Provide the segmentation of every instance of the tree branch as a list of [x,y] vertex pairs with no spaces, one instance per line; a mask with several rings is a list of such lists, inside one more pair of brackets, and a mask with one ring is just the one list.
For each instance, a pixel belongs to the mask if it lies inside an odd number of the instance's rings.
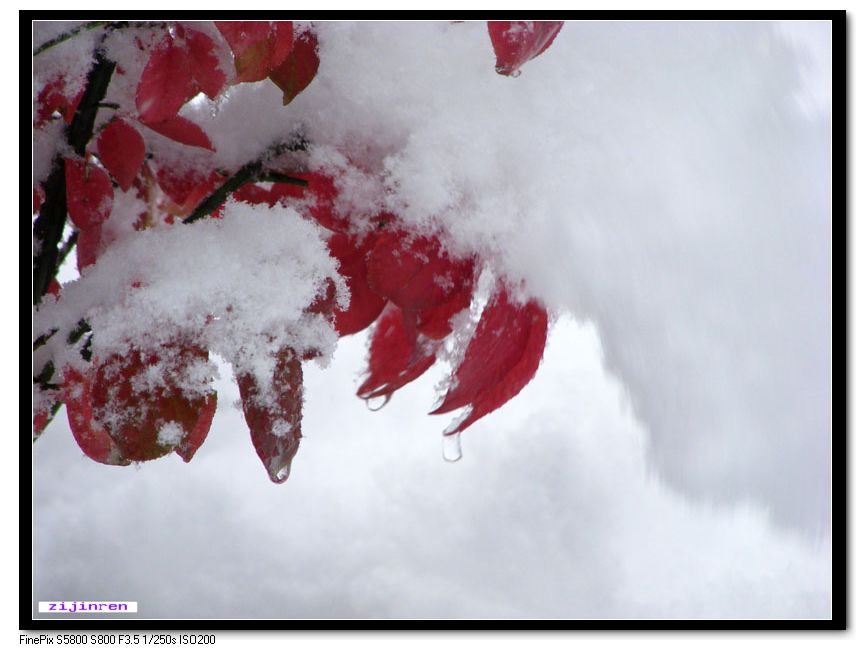
[[308,183],[304,180],[277,173],[263,171],[264,164],[279,155],[291,151],[302,151],[306,149],[306,142],[302,139],[292,143],[282,143],[272,146],[260,158],[250,162],[242,167],[211,194],[201,201],[192,213],[183,220],[183,224],[190,224],[212,213],[225,202],[230,194],[246,183],[267,180],[274,182],[283,182],[305,187]]
[[[57,248],[65,226],[67,210],[64,158],[59,152],[52,161],[52,170],[44,184],[45,198],[33,227],[33,235],[40,245],[34,263],[33,286],[33,305],[39,304],[59,266],[60,255]],[[66,132],[67,142],[78,155],[84,156],[87,144],[91,138],[99,104],[104,98],[116,64],[104,58],[101,50],[97,48],[94,65],[88,75],[85,90],[72,121]]]
[[106,27],[106,32],[122,29],[133,28],[161,28],[166,27],[169,23],[162,21],[150,21],[140,22],[118,21],[92,21],[74,28],[55,37],[47,41],[34,49],[33,54],[34,57],[41,54],[45,51],[70,39],[85,31],[88,31],[102,27]]

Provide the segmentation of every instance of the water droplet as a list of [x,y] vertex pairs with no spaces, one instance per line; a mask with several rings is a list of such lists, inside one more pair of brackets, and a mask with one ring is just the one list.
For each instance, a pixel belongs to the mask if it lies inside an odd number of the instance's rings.
[[276,472],[269,472],[270,477],[273,482],[279,484],[283,483],[289,478],[291,467],[291,461],[281,467],[276,468]]
[[444,435],[442,439],[442,456],[445,461],[453,463],[458,461],[462,458],[461,441],[459,432],[454,434]]
[[392,395],[388,394],[389,395],[382,395],[366,399],[366,405],[369,410],[374,412],[382,409],[389,401]]

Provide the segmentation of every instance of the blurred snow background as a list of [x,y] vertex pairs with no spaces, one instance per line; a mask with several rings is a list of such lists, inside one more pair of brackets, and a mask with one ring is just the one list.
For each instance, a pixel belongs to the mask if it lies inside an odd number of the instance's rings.
[[[363,334],[342,342],[329,369],[306,366],[305,438],[286,486],[271,486],[250,445],[228,369],[221,371],[220,407],[209,439],[188,468],[174,457],[132,469],[105,468],[83,459],[60,415],[34,448],[34,599],[137,599],[143,617],[829,617],[830,262],[828,24],[574,22],[515,80],[496,76],[483,24],[324,24],[319,79],[285,110],[284,132],[303,116],[313,140],[370,166],[384,165],[393,203],[418,226],[444,226],[456,245],[481,247],[501,272],[527,279],[527,288],[560,315],[536,380],[510,404],[463,435],[464,460],[454,465],[441,462],[439,433],[448,421],[423,415],[433,400],[437,371],[400,392],[382,412],[370,414],[352,394],[364,357]],[[261,85],[226,99],[215,119],[261,134],[256,111],[237,112],[252,101],[278,101],[278,90]],[[245,160],[243,148],[220,142],[214,129],[216,148]],[[231,141],[257,143],[235,131]]]

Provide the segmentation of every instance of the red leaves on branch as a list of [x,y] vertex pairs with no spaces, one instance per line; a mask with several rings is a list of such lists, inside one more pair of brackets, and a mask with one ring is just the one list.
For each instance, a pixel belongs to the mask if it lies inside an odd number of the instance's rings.
[[317,52],[318,42],[317,37],[313,31],[306,31],[299,35],[295,41],[293,49],[287,58],[270,73],[269,77],[283,92],[283,105],[287,105],[301,92],[309,85],[318,72],[319,60]]
[[458,433],[483,416],[497,409],[519,393],[534,376],[543,355],[548,323],[546,311],[535,301],[520,305],[514,304],[505,289],[500,287],[486,306],[473,336],[469,343],[462,361],[453,376],[451,385],[440,405],[431,414],[441,414],[466,406],[471,406],[471,410],[449,433]]
[[207,351],[197,346],[176,345],[163,349],[159,353],[134,350],[125,355],[114,355],[104,360],[95,361],[88,376],[68,367],[64,374],[64,390],[70,426],[79,445],[88,456],[102,463],[115,464],[151,460],[176,451],[187,463],[203,442],[209,430],[216,406],[216,394],[190,396],[177,381],[187,366],[207,359]]
[[551,44],[565,23],[558,21],[488,21],[488,30],[496,57],[496,71],[500,74],[508,76],[517,76],[522,65],[544,52]]
[[277,356],[275,369],[269,387],[262,387],[251,373],[238,373],[236,378],[240,393],[244,416],[250,431],[253,445],[271,480],[275,483],[281,483],[288,479],[292,461],[298,450],[301,437],[302,395],[302,368],[300,360],[292,350],[286,348],[281,350]]
[[122,119],[114,118],[102,131],[97,140],[97,150],[102,163],[115,179],[123,191],[128,191],[137,176],[145,157],[145,143],[140,133],[132,126]]
[[113,188],[109,176],[101,169],[80,159],[65,159],[65,168],[67,206],[70,218],[77,227],[84,230],[101,225],[110,215],[113,205]]
[[[76,246],[79,271],[93,264],[119,230],[102,226],[111,215],[114,199],[112,177],[124,192],[136,188],[135,230],[190,215],[206,197],[228,194],[235,200],[258,204],[292,206],[328,231],[327,246],[350,293],[344,309],[336,304],[336,284],[330,280],[306,311],[329,319],[341,337],[371,328],[368,371],[356,394],[363,399],[388,401],[395,391],[427,372],[471,305],[483,262],[474,256],[455,257],[434,234],[415,232],[395,214],[382,213],[372,220],[341,212],[341,179],[323,171],[306,171],[305,142],[287,155],[281,144],[237,171],[210,168],[183,169],[167,158],[148,161],[141,125],[184,145],[213,150],[213,144],[203,128],[178,113],[199,92],[214,100],[228,83],[255,82],[268,78],[282,90],[286,105],[308,86],[319,70],[318,40],[314,30],[298,31],[292,22],[226,21],[215,23],[225,42],[180,24],[172,24],[152,48],[135,90],[134,107],[108,101],[98,107],[118,111],[87,147],[89,157],[64,160],[68,214],[79,230]],[[174,451],[188,463],[207,437],[216,407],[216,394],[183,387],[184,368],[207,360],[206,348],[185,343],[93,360],[88,370],[64,369],[61,388],[74,438],[86,455],[102,463],[119,465],[158,458]],[[456,434],[516,396],[536,373],[545,347],[548,324],[547,312],[535,301],[516,303],[501,283],[485,307],[435,415],[466,408],[445,434]],[[322,354],[312,345],[310,350],[280,349],[267,385],[254,372],[236,372],[243,410],[254,448],[273,482],[285,482],[301,439],[303,361]],[[489,22],[488,27],[499,74],[516,76],[522,66],[548,48],[563,25],[559,22]],[[70,123],[84,91],[70,97],[62,76],[43,86],[36,98],[34,124],[38,129],[59,115]],[[219,63],[227,54],[226,43],[232,51],[236,75],[228,80]],[[38,433],[49,419],[49,412],[36,412],[33,426]],[[46,199],[42,188],[34,188],[34,214]],[[213,217],[223,208],[208,205]],[[200,153],[196,160],[216,160]]]
[[235,66],[238,82],[253,82],[265,79],[273,70],[283,63],[292,50],[294,43],[293,23],[289,21],[268,22],[264,21],[216,21],[215,25],[229,45],[234,55]]

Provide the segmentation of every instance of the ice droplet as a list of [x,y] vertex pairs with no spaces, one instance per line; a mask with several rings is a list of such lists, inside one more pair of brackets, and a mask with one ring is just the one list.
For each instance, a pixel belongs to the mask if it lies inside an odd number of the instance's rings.
[[375,412],[381,409],[390,401],[391,395],[382,395],[380,396],[372,397],[365,400],[367,408],[371,411]]
[[445,461],[452,463],[459,461],[462,457],[460,433],[454,433],[456,434],[443,435],[442,442],[442,456]]

